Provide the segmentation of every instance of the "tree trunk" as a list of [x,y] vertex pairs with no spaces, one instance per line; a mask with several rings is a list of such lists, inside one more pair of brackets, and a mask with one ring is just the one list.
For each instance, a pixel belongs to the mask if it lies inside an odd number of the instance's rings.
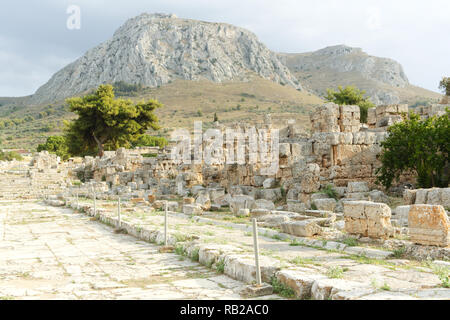
[[104,148],[103,144],[96,136],[94,132],[92,134],[93,136],[95,141],[96,141],[98,148],[98,155],[100,158],[103,157],[104,153]]

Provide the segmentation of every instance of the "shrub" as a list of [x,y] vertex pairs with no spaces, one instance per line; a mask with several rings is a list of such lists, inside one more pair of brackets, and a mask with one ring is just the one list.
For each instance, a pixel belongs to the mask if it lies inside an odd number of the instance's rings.
[[0,151],[0,160],[2,161],[23,160],[23,157],[19,154],[18,153],[13,151],[7,152]]
[[422,121],[419,116],[413,113],[410,114],[410,118],[395,124],[387,129],[389,134],[385,140],[381,142],[382,151],[379,157],[381,161],[381,167],[377,169],[377,182],[385,186],[386,189],[390,188],[394,180],[399,180],[402,174],[409,173],[415,174],[417,178],[417,185],[423,188],[438,187],[447,187],[450,181],[449,172],[450,168],[449,163],[450,137],[450,109],[447,109],[446,113],[439,117],[432,117]]
[[347,86],[343,89],[340,85],[337,92],[327,88],[327,93],[326,100],[341,105],[358,105],[360,108],[360,123],[366,123],[367,121],[368,109],[376,106],[368,99],[364,97],[365,91],[361,91],[355,87],[351,86]]

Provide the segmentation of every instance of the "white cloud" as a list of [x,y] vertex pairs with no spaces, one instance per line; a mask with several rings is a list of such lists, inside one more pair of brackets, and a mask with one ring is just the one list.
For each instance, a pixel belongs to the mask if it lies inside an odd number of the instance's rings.
[[367,10],[367,16],[368,14],[366,26],[369,30],[374,31],[381,29],[381,12],[379,8],[375,7],[369,7]]

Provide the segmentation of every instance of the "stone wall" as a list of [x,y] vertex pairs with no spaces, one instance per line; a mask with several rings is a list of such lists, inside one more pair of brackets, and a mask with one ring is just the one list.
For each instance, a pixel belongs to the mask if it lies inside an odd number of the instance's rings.
[[408,104],[400,104],[398,105],[383,105],[368,109],[368,114],[367,123],[370,128],[381,128],[385,130],[391,125],[403,121],[402,114],[408,114]]
[[[245,164],[178,164],[170,159],[169,150],[159,150],[155,157],[144,158],[139,150],[130,150],[120,149],[116,152],[106,155],[102,159],[87,157],[77,171],[87,178],[106,182],[115,190],[111,192],[135,192],[141,197],[150,194],[173,194],[186,195],[193,186],[200,185],[226,189],[230,193],[251,195],[255,197],[275,201],[282,197],[284,191],[288,200],[301,201],[309,206],[311,194],[318,191],[321,186],[331,183],[338,187],[345,187],[350,182],[366,181],[370,188],[374,187],[376,169],[380,166],[377,156],[381,150],[380,143],[386,138],[387,132],[360,126],[359,106],[341,106],[331,103],[327,103],[317,109],[311,116],[312,132],[309,136],[296,131],[292,121],[279,131],[279,143],[278,171],[268,174],[263,171],[265,167],[259,155],[251,154],[250,141],[246,138],[244,150],[237,150],[237,145],[233,145],[235,154],[245,153]],[[236,124],[230,128],[247,134],[253,130],[259,135],[264,129],[267,134],[264,139],[268,140],[273,131],[269,115],[264,122],[253,127],[249,124]],[[392,111],[399,112],[404,107],[395,105],[391,108],[381,107],[378,114],[384,118]],[[224,151],[221,156],[222,163],[227,163],[228,147],[224,140]],[[225,134],[226,127],[216,124],[216,129]],[[249,164],[249,157],[256,157],[257,161]],[[203,150],[210,148],[204,141]]]

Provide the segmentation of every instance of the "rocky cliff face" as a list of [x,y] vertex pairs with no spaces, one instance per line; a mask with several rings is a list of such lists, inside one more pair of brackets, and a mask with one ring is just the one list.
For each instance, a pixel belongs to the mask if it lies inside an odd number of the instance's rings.
[[104,83],[122,81],[155,87],[166,84],[175,79],[197,80],[206,79],[216,82],[231,80],[245,81],[248,73],[255,73],[264,78],[301,89],[300,84],[278,57],[259,41],[255,35],[247,30],[223,23],[212,23],[178,18],[174,15],[154,14],[143,14],[129,20],[117,30],[111,39],[90,50],[84,55],[58,72],[32,96],[32,100],[35,104],[58,100],[80,93]]
[[339,85],[354,85],[365,90],[375,103],[398,103],[400,99],[395,89],[408,87],[409,83],[408,79],[399,63],[391,59],[371,56],[364,52],[359,48],[354,48],[342,45],[328,47],[314,52],[295,54],[280,54],[280,58],[298,78],[303,83],[313,91],[322,94],[325,92],[326,87],[333,88]]

